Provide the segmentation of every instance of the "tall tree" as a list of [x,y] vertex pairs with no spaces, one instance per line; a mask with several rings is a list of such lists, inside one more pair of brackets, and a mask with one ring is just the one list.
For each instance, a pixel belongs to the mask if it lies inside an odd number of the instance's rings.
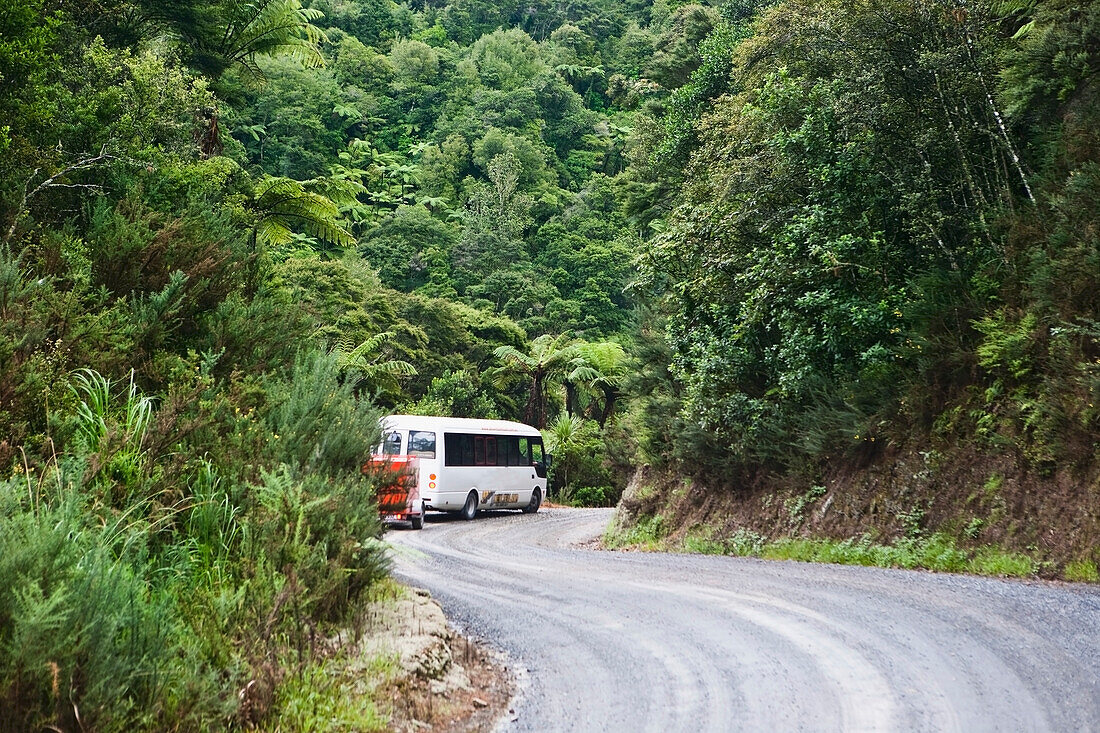
[[577,355],[571,363],[572,368],[565,380],[567,391],[567,410],[571,413],[579,412],[578,391],[585,390],[596,396],[589,400],[588,416],[597,420],[602,429],[613,414],[627,366],[627,354],[621,345],[615,342],[602,342],[582,342],[575,345]]

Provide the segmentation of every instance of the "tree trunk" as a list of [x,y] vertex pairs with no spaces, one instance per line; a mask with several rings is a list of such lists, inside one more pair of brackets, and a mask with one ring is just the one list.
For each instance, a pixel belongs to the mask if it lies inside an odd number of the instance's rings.
[[568,415],[573,415],[577,414],[577,388],[572,382],[565,382],[566,398],[566,411]]
[[604,404],[598,421],[601,429],[602,430],[613,413],[617,397],[617,390],[613,387],[603,387],[604,397]]
[[533,377],[527,405],[525,412],[525,418],[529,424],[541,430],[545,427],[545,400],[543,384],[543,375],[537,372]]

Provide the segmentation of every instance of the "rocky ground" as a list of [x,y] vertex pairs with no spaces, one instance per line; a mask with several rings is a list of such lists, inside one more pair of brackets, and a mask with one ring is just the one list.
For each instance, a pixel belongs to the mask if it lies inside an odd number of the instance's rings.
[[399,669],[397,676],[377,695],[381,704],[388,702],[392,730],[401,732],[434,731],[449,733],[492,730],[498,722],[508,720],[514,685],[502,655],[452,630],[439,605],[426,590],[408,588],[397,598],[380,601],[368,607],[368,632],[360,643],[363,659],[385,656],[395,656]]

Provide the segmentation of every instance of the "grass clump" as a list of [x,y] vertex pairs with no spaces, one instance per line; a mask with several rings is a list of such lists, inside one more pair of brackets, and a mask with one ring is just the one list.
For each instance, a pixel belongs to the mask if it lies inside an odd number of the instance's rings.
[[974,574],[1005,577],[1028,577],[1033,576],[1039,571],[1039,566],[1036,561],[1020,553],[1007,552],[995,547],[986,547],[979,550],[969,562],[968,570]]
[[1038,567],[1034,561],[1019,554],[1008,553],[992,548],[985,548],[974,555],[959,547],[948,535],[937,533],[924,538],[906,538],[894,544],[875,543],[865,536],[857,539],[835,540],[788,538],[766,544],[761,556],[769,559],[788,560],[909,569],[924,569],[939,572],[967,573],[1011,577],[1026,577],[1036,574]]
[[1067,581],[1078,582],[1100,582],[1100,573],[1095,563],[1090,560],[1079,560],[1068,563],[1063,572],[1063,576]]
[[615,529],[610,527],[605,533],[603,539],[604,546],[614,549],[627,548],[627,547],[651,551],[661,549],[668,532],[665,519],[660,514],[642,517],[633,525],[624,529]]
[[682,546],[683,550],[689,553],[696,554],[723,555],[730,554],[724,542],[707,537],[697,536],[689,536],[684,539]]
[[[972,552],[959,547],[953,538],[945,534],[935,533],[925,537],[906,537],[893,544],[875,543],[868,535],[842,540],[802,538],[783,538],[771,541],[755,532],[741,528],[728,537],[719,538],[707,533],[687,536],[681,546],[684,551],[694,553],[756,557],[772,560],[787,560],[908,569],[923,569],[935,571],[1006,577],[1032,577],[1039,571],[1039,565],[1035,560],[1019,553],[1006,552],[994,547],[985,547]],[[1073,570],[1087,576],[1088,567],[1080,566]],[[642,542],[634,544],[648,550]]]
[[743,528],[738,528],[731,536],[720,538],[714,538],[712,532],[705,535],[689,535],[684,541],[682,547],[684,551],[696,554],[727,555],[760,557],[768,541],[764,536]]
[[379,710],[372,698],[380,686],[393,679],[397,669],[396,662],[390,657],[383,656],[372,659],[365,669],[354,669],[338,661],[326,660],[311,664],[282,682],[276,694],[271,714],[267,717],[263,731],[307,731],[318,730],[365,733],[389,730],[389,716]]

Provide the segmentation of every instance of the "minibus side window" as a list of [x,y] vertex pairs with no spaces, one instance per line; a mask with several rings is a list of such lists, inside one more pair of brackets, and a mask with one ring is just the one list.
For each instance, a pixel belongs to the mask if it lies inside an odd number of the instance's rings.
[[459,434],[444,433],[444,461],[446,466],[459,466],[464,465],[463,460],[463,436]]
[[[532,438],[503,435],[496,436],[455,433],[445,433],[443,437],[444,465],[450,466],[532,466]],[[410,436],[410,453],[415,450],[415,443]]]
[[510,466],[523,466],[524,462],[519,452],[519,438],[515,436],[504,436],[499,439],[499,448],[501,457],[500,464]]
[[399,431],[392,431],[385,436],[382,446],[382,454],[392,456],[397,455],[401,455],[402,435]]

